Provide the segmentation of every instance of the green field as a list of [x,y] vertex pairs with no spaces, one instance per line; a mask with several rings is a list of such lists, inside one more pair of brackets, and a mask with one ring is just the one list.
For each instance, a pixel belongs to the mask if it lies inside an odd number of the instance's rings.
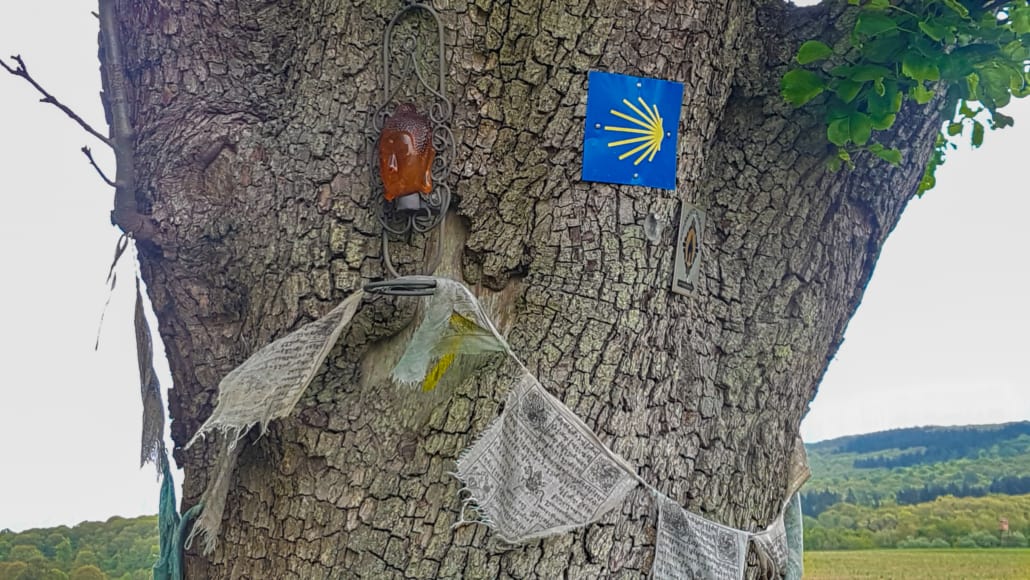
[[987,579],[998,580],[1030,580],[1030,549],[935,549],[904,550],[891,550],[819,551],[806,551],[804,575],[805,580],[896,579],[937,579],[960,580]]

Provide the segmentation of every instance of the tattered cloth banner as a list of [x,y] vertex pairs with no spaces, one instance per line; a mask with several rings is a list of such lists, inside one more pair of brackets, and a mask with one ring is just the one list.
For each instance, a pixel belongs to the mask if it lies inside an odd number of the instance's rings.
[[197,535],[203,535],[203,552],[210,553],[215,547],[227,495],[238,453],[237,442],[253,426],[260,425],[263,432],[271,420],[288,416],[318,371],[342,332],[351,321],[364,295],[364,291],[358,290],[323,317],[263,347],[225,377],[219,384],[218,403],[213,413],[188,443],[187,448],[211,432],[220,432],[225,439],[202,499],[204,509],[190,533],[189,542]]
[[684,510],[680,505],[663,494],[655,492],[654,496],[659,509],[659,517],[652,577],[657,580],[692,579],[717,580],[738,580],[744,577],[747,546],[751,533],[716,523]]
[[142,428],[140,465],[150,462],[157,464],[159,474],[163,472],[162,461],[166,461],[164,457],[164,410],[160,390],[160,384],[153,366],[153,346],[151,333],[144,310],[139,278],[137,276],[134,321],[138,366],[141,386],[142,416]]
[[511,390],[503,413],[490,424],[473,447],[464,452],[457,464],[457,474],[481,518],[480,522],[492,527],[501,539],[513,543],[556,534],[589,524],[620,503],[638,483],[632,467],[606,448],[586,425],[558,400],[545,391],[541,384],[528,371]]

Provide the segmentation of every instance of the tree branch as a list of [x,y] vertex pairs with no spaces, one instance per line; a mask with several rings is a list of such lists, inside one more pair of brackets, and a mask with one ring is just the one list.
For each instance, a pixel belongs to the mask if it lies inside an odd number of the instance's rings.
[[13,75],[23,78],[35,88],[43,96],[40,102],[52,104],[81,126],[86,131],[107,145],[113,148],[114,146],[111,140],[97,131],[76,113],[43,88],[30,74],[21,56],[15,55],[11,57],[15,62],[17,66],[13,67],[9,66],[3,59],[0,59],[0,65],[8,72]]
[[81,150],[85,155],[88,159],[90,163],[94,168],[103,180],[110,186],[115,187],[115,182],[108,178],[102,170],[95,161],[92,155],[90,148],[87,146],[83,146]]
[[101,45],[100,55],[104,98],[110,112],[111,141],[116,160],[115,192],[114,207],[111,216],[112,223],[139,239],[153,237],[155,224],[139,212],[136,198],[135,149],[135,132],[130,118],[128,95],[128,81],[125,74],[119,25],[117,20],[115,0],[99,0],[100,37]]

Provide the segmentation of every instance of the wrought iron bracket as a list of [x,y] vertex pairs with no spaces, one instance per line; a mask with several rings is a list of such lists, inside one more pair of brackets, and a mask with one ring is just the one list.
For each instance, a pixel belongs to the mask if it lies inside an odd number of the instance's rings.
[[[382,201],[378,216],[382,229],[382,254],[384,266],[389,275],[396,278],[400,276],[390,257],[389,247],[392,240],[409,240],[413,234],[426,234],[443,223],[451,201],[450,173],[454,149],[454,139],[450,127],[453,108],[446,92],[447,67],[443,24],[437,11],[427,2],[406,0],[404,7],[391,19],[384,32],[382,59],[382,98],[369,113],[365,130],[371,194]],[[387,201],[384,196],[384,187],[379,164],[379,139],[388,120],[401,103],[411,103],[428,119],[431,126],[430,138],[435,154],[429,170],[432,180],[432,189],[427,193],[415,193]],[[443,248],[442,234],[438,232],[435,255],[428,263],[426,274],[432,273],[440,263]]]

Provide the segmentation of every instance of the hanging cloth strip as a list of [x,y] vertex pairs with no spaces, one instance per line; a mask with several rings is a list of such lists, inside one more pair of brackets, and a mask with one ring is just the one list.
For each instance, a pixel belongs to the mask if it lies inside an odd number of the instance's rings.
[[163,440],[164,434],[164,409],[157,374],[153,366],[153,345],[151,332],[146,317],[142,297],[140,279],[137,275],[135,287],[136,291],[134,321],[138,367],[140,378],[142,406],[142,429],[140,462],[141,467],[148,462],[155,463],[160,474],[162,470],[161,461],[167,462],[166,458],[160,457],[165,453]]
[[188,532],[193,521],[203,509],[203,504],[198,504],[189,509],[180,517],[177,510],[174,484],[166,451],[163,447],[160,451],[160,461],[162,473],[158,519],[159,539],[159,558],[153,568],[153,580],[184,580],[184,546]]
[[[137,270],[135,278],[134,326],[142,406],[141,467],[149,462],[155,463],[161,480],[158,521],[159,543],[159,557],[153,568],[153,580],[184,580],[183,547],[187,532],[193,520],[202,509],[202,504],[196,505],[180,517],[176,506],[175,485],[164,441],[164,410],[159,381],[153,365],[153,341],[143,302],[140,277]],[[112,292],[116,281],[115,266],[128,246],[130,238],[124,235],[118,243],[108,277]]]
[[237,444],[250,428],[259,425],[263,435],[269,421],[289,415],[319,370],[344,329],[349,325],[364,295],[359,289],[323,317],[263,347],[227,375],[219,384],[217,405],[212,414],[188,443],[187,448],[210,433],[217,432],[223,437],[222,445],[202,500],[205,507],[189,534],[187,545],[197,536],[203,537],[203,553],[208,554],[215,548],[225,504],[239,452]]

